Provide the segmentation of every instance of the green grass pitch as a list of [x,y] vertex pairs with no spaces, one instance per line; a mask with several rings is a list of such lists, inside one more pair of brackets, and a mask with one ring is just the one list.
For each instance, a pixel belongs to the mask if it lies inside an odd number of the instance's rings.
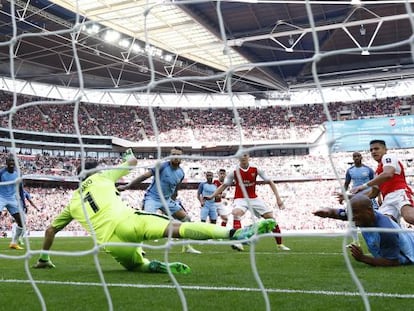
[[[267,302],[271,310],[363,310],[367,309],[349,272],[342,251],[342,237],[316,237],[288,236],[284,241],[292,250],[288,252],[277,251],[273,237],[263,237],[255,246],[246,246],[245,252],[235,252],[226,242],[216,245],[191,243],[203,253],[199,255],[181,253],[181,246],[172,246],[167,256],[170,261],[181,261],[191,266],[193,274],[176,276],[176,282],[182,287],[179,291],[169,275],[127,272],[104,251],[99,251],[97,256],[112,304],[113,310],[152,310],[156,311],[171,310],[230,310],[247,311],[266,310]],[[93,255],[66,256],[58,254],[51,256],[57,269],[45,270],[25,269],[36,261],[37,254],[25,261],[25,251],[8,250],[9,239],[0,239],[1,310],[59,310],[101,311],[110,309]],[[412,283],[413,266],[385,268],[371,267],[350,259],[354,270],[365,290],[371,310],[411,310],[414,305],[414,295]],[[91,238],[72,238],[56,237],[53,251],[80,252],[92,249],[93,245]],[[162,249],[147,247],[147,258],[164,260],[166,256]],[[42,238],[30,238],[30,249],[39,251]],[[43,305],[29,279],[34,280],[46,304]],[[252,269],[252,258],[262,283],[258,283]],[[151,243],[152,246],[163,246],[166,240]],[[268,301],[260,290],[261,284],[266,289]],[[185,295],[185,302],[180,297],[180,291]],[[255,255],[249,251],[255,248]]]

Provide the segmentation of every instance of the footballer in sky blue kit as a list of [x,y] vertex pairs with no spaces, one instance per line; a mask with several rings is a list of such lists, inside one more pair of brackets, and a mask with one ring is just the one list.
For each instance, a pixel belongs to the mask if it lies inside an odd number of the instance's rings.
[[[180,167],[175,167],[169,162],[163,162],[159,169],[159,183],[156,182],[156,167],[150,169],[153,179],[150,185],[147,189],[144,198],[144,210],[152,213],[156,213],[158,209],[162,210],[165,214],[169,215],[168,214],[163,205],[161,200],[161,196],[166,200],[171,213],[173,214],[182,208],[172,199],[175,195],[177,189],[177,185],[181,183],[184,178],[184,170]],[[161,187],[161,194],[158,191],[157,183]]]
[[216,200],[215,198],[207,199],[209,197],[214,193],[217,188],[216,184],[213,183],[213,171],[206,171],[206,181],[200,183],[198,188],[197,195],[201,205],[200,218],[202,222],[206,222],[207,218],[209,218],[211,223],[216,223],[218,217]]
[[[344,187],[347,191],[352,180],[353,187],[357,187],[366,183],[373,179],[375,174],[374,170],[368,166],[362,163],[362,155],[358,152],[354,152],[352,156],[353,156],[354,165],[348,168],[345,175],[345,180]],[[374,209],[378,209],[378,204],[376,200],[372,199]]]

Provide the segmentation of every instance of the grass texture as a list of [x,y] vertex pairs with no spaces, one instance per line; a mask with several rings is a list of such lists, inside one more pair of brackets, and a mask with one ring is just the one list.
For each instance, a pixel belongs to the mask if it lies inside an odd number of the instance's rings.
[[[176,275],[174,280],[169,274],[152,274],[126,271],[109,255],[94,246],[92,239],[85,237],[67,238],[57,236],[53,249],[56,253],[51,256],[56,269],[38,270],[30,268],[36,261],[42,238],[29,238],[30,251],[8,250],[9,239],[0,239],[1,310],[71,310],[93,311],[112,310],[198,310],[202,311],[221,310],[255,311],[260,310],[410,310],[414,304],[414,295],[411,282],[414,267],[409,266],[381,268],[368,266],[357,262],[347,253],[355,273],[367,296],[365,302],[347,267],[343,251],[343,237],[291,236],[284,238],[284,242],[292,251],[277,251],[273,237],[267,236],[248,246],[243,253],[231,249],[229,242],[220,241],[216,245],[209,242],[192,242],[193,246],[203,253],[198,255],[182,253],[180,245],[169,244],[168,253],[162,248],[168,240],[152,241],[146,249],[147,257],[151,259],[185,262],[193,269],[191,275]],[[60,252],[67,252],[68,256]]]

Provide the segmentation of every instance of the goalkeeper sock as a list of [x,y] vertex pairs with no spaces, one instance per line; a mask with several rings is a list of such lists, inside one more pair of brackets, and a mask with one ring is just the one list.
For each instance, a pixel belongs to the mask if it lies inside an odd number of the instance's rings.
[[46,262],[50,260],[49,254],[44,254],[44,253],[40,255],[39,260]]
[[196,223],[186,222],[182,223],[179,229],[179,233],[181,238],[186,238],[195,240],[218,239],[229,239],[229,230],[223,227],[208,223]]

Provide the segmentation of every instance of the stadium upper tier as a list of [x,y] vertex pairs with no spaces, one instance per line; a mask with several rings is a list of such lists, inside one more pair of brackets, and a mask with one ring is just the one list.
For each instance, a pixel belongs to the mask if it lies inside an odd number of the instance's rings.
[[[249,108],[237,109],[237,117],[232,109],[223,108],[213,109],[169,109],[157,107],[153,109],[157,130],[154,129],[148,108],[142,107],[99,105],[97,104],[81,103],[77,112],[79,128],[82,135],[103,136],[115,137],[135,142],[139,141],[156,142],[158,132],[158,142],[191,143],[210,143],[220,141],[240,141],[240,132],[245,140],[254,141],[289,141],[307,138],[328,119],[322,105],[318,104],[298,106],[276,106],[260,108]],[[72,135],[76,134],[74,119],[75,104],[63,104],[53,100],[23,95],[18,95],[16,109],[11,116],[12,128],[18,130],[45,133],[56,133]],[[395,98],[379,99],[349,103],[335,102],[328,105],[329,112],[333,120],[341,120],[413,114],[413,97],[403,98]],[[10,109],[12,108],[13,98],[11,93],[1,92],[0,97],[0,109],[3,111],[0,118],[0,127],[9,128]],[[239,120],[241,127],[241,133],[237,125]]]

